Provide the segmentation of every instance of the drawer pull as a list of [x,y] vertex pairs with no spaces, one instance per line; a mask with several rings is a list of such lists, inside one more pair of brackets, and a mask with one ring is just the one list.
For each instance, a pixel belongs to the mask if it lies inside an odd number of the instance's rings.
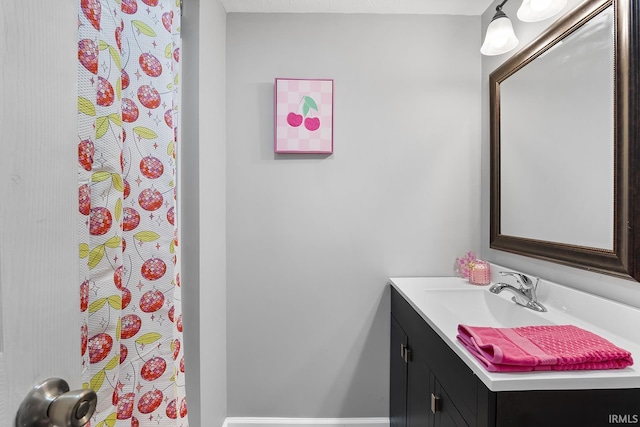
[[441,410],[441,399],[439,396],[435,396],[432,392],[431,395],[431,410],[433,414]]

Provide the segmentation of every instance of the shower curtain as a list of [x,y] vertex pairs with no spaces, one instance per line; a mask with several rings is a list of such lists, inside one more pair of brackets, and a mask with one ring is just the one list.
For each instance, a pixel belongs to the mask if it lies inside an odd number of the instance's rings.
[[177,224],[177,155],[180,43],[180,0],[78,0],[78,171],[80,324],[83,385],[96,391],[99,404],[90,424],[95,427],[132,426],[156,426],[188,427],[185,385],[180,287],[180,259]]

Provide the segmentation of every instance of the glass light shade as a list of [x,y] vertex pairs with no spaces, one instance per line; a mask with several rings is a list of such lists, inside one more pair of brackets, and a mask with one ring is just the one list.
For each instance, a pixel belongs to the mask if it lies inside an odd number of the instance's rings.
[[560,12],[567,4],[567,0],[524,0],[517,13],[517,18],[524,22],[538,22],[549,18]]
[[490,56],[502,54],[510,51],[518,45],[519,41],[515,35],[511,22],[507,16],[500,12],[501,16],[497,14],[488,26],[484,42],[481,48],[481,54]]

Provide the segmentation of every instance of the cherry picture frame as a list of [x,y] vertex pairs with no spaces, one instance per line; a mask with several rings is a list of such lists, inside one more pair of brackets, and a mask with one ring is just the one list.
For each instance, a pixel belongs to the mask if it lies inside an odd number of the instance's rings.
[[333,101],[334,83],[333,79],[312,79],[276,78],[274,84],[274,153],[290,153],[333,154]]

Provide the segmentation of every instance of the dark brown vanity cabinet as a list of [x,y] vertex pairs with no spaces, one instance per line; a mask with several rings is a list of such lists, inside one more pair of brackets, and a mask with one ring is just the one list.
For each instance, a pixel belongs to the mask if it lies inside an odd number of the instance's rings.
[[514,391],[492,392],[484,384],[395,289],[391,286],[390,406],[390,427],[439,427],[443,426],[494,427],[561,427],[573,426],[586,427],[606,426],[618,424],[640,424],[640,389]]
[[392,288],[390,375],[390,417],[391,427],[481,426],[487,424],[476,424],[478,380],[469,368],[447,346],[396,290]]

